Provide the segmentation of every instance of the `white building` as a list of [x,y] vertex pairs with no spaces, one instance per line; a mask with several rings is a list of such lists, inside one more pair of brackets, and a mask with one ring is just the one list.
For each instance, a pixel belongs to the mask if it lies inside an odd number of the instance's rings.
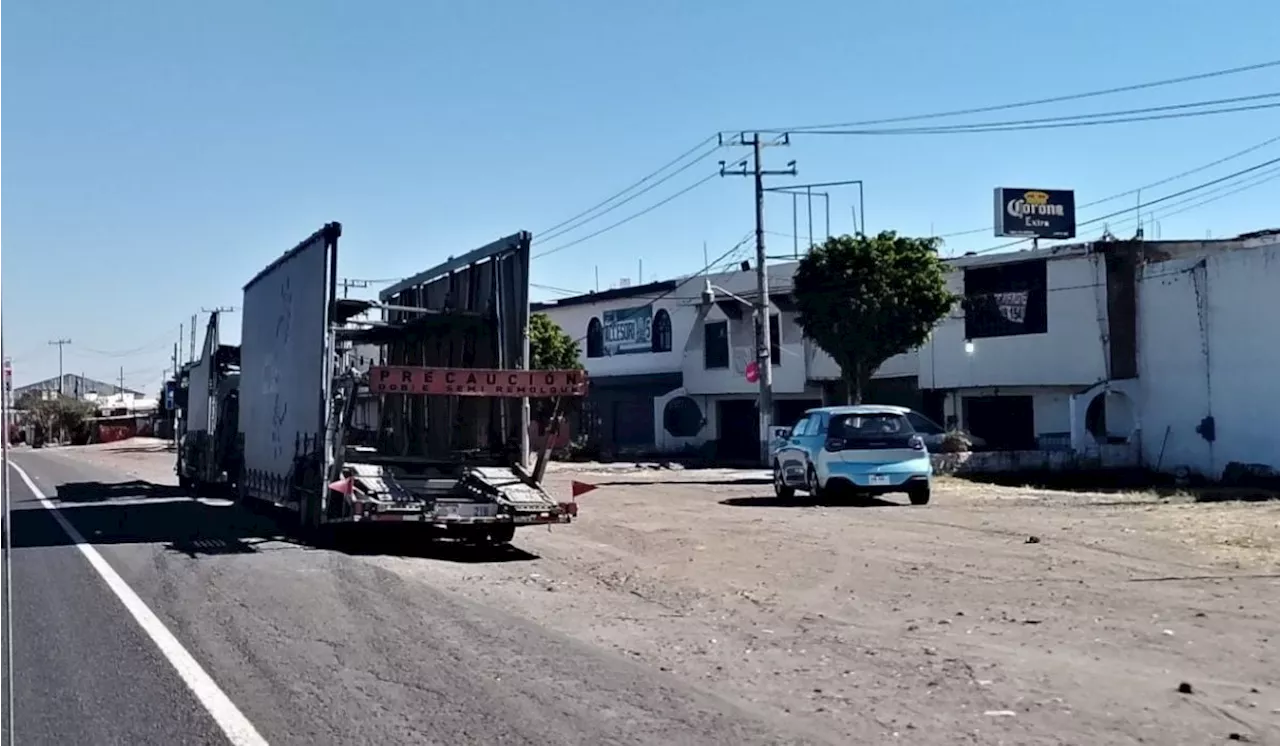
[[[1169,470],[1181,467],[1216,477],[1230,460],[1280,466],[1280,377],[1280,232],[1227,240],[1095,243],[952,260],[951,290],[965,298],[919,350],[890,359],[877,373],[866,400],[912,406],[941,423],[962,428],[1005,450],[1059,449],[1122,445],[1148,466]],[[745,304],[754,298],[754,271],[694,277],[567,298],[537,307],[583,344],[585,364],[593,379],[587,418],[588,433],[607,452],[709,448],[723,457],[751,457],[757,441],[756,386],[745,378],[755,336],[752,314]],[[790,295],[794,262],[769,267],[773,314],[775,422],[788,425],[804,409],[838,394],[839,371],[831,358],[801,337]],[[718,291],[709,306],[701,294],[708,278]]]
[[[604,453],[703,451],[727,459],[751,459],[758,449],[757,384],[747,379],[747,365],[753,358],[755,329],[750,303],[756,298],[754,270],[704,275],[586,294],[536,306],[582,344],[585,365],[591,377],[591,390],[580,425]],[[824,391],[841,378],[835,362],[802,337],[789,291],[796,262],[769,266],[775,422],[791,424],[805,409],[822,405]],[[886,362],[867,396],[915,405],[915,352]],[[702,294],[708,280],[716,292],[712,303],[706,304]]]

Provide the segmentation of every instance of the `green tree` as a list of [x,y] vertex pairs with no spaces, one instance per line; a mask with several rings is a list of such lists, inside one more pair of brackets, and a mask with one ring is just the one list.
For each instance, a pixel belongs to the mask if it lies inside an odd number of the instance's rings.
[[95,413],[94,404],[75,398],[59,396],[46,399],[34,392],[27,392],[15,402],[15,408],[27,411],[32,422],[42,429],[46,436],[60,440],[70,440],[74,442],[87,439],[89,420]]
[[[569,370],[582,369],[579,344],[571,337],[545,313],[535,313],[530,318],[529,332],[530,338],[531,368],[546,370]],[[536,420],[546,421],[551,415],[554,408],[550,399],[537,399],[532,401],[532,414]],[[561,413],[566,414],[576,410],[577,402],[573,398],[561,402]]]
[[578,369],[582,367],[580,360],[580,348],[577,342],[573,339],[545,313],[534,313],[530,319],[530,339],[531,369]]
[[804,334],[835,359],[842,373],[850,403],[861,403],[863,393],[872,375],[887,359],[920,346],[958,300],[946,287],[947,268],[938,255],[939,239],[929,238],[908,238],[887,230],[875,236],[841,236],[829,238],[801,260],[794,276],[794,290]]

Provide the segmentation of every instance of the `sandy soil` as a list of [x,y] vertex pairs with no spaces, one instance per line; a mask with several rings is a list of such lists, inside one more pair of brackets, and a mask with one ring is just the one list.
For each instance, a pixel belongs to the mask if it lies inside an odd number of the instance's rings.
[[[804,721],[828,743],[1199,744],[1238,741],[1280,743],[1280,503],[1197,503],[1186,498],[1035,491],[940,479],[930,506],[776,503],[762,473],[725,470],[664,470],[557,464],[549,471],[549,488],[567,496],[570,478],[600,487],[581,498],[582,518],[570,527],[521,530],[514,543],[529,561],[470,563],[403,557],[367,557],[407,578],[514,612],[565,634],[618,652],[738,702]],[[138,441],[61,451],[152,481],[172,484],[172,458],[158,442]]]

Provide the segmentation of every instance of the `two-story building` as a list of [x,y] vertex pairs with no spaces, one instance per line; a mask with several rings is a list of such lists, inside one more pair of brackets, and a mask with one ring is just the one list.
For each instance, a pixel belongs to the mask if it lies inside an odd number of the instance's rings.
[[[760,385],[748,379],[747,366],[754,357],[755,322],[751,305],[758,297],[754,270],[702,275],[575,296],[535,306],[533,310],[546,313],[583,347],[584,364],[591,377],[591,389],[578,426],[605,454],[699,451],[725,459],[752,459],[759,446],[757,395]],[[795,262],[769,266],[774,407],[773,422],[790,425],[808,408],[820,405],[841,377],[833,360],[802,336],[791,291]],[[895,358],[883,365],[867,396],[918,407],[914,363],[915,352]],[[714,290],[709,303],[703,294],[708,282]]]
[[949,285],[964,301],[942,322],[919,352],[919,383],[927,401],[941,402],[943,421],[983,437],[991,447],[1008,450],[1071,449],[1081,453],[1102,446],[1127,446],[1130,461],[1163,471],[1181,468],[1218,478],[1227,462],[1262,463],[1280,469],[1280,434],[1263,424],[1280,418],[1280,379],[1270,373],[1280,364],[1280,269],[1280,232],[1263,232],[1231,239],[1196,241],[1108,241],[953,260]]
[[[1230,460],[1280,465],[1280,434],[1269,424],[1280,419],[1280,331],[1280,233],[1266,232],[1226,240],[1086,243],[950,260],[949,286],[962,300],[920,349],[892,358],[879,369],[865,399],[914,407],[941,424],[970,431],[996,450],[1045,450],[1127,446],[1144,465],[1167,470],[1181,467],[1216,477]],[[725,458],[750,458],[758,443],[757,385],[746,378],[754,344],[755,273],[744,271],[679,279],[573,297],[537,307],[583,344],[585,364],[592,376],[586,432],[607,453],[706,450]],[[805,408],[843,399],[835,361],[801,335],[790,290],[794,261],[769,267],[776,424],[790,424]],[[702,294],[708,281],[714,289],[710,304]]]

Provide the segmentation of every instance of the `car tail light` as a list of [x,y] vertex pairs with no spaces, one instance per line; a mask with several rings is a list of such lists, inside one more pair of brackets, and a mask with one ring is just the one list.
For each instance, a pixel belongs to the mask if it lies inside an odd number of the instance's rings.
[[828,438],[824,445],[826,450],[833,452],[841,450],[845,447],[845,440],[840,438]]
[[910,445],[912,449],[921,451],[925,450],[925,444],[923,438],[919,435],[913,435],[910,439]]

